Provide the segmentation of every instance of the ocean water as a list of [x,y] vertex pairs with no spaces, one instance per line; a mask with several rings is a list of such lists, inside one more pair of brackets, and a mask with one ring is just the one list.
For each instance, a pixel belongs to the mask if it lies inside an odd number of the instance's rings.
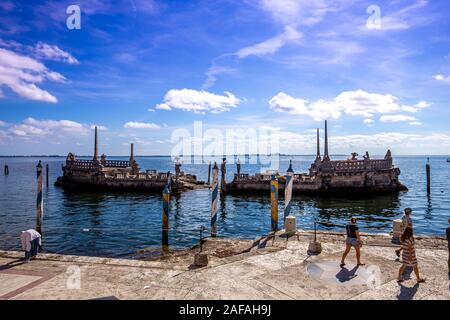
[[[53,186],[54,181],[62,173],[61,166],[66,159],[42,157],[43,165],[49,164],[50,188],[44,187],[44,209],[43,232],[44,248],[46,252],[117,257],[130,255],[140,249],[161,246],[161,219],[162,198],[161,194],[143,193],[75,193]],[[416,233],[425,234],[444,235],[450,216],[450,163],[446,162],[446,157],[430,157],[432,187],[430,197],[426,194],[425,156],[394,157],[394,162],[401,170],[400,180],[410,189],[397,195],[336,198],[320,198],[308,196],[293,196],[292,214],[296,215],[299,228],[313,229],[315,218],[318,222],[318,229],[342,231],[350,216],[358,216],[361,232],[391,232],[393,219],[400,217],[404,208],[410,206],[413,210],[413,220]],[[36,166],[39,158],[0,158],[0,249],[20,249],[20,231],[35,227],[36,179]],[[270,232],[270,195],[246,196],[228,195],[219,201],[218,212],[218,237],[226,237],[252,239]],[[170,245],[174,248],[183,248],[198,243],[200,226],[205,226],[208,232],[210,217],[210,193],[207,188],[183,193],[172,198],[170,209]],[[314,156],[280,156],[280,172],[285,172],[292,159],[294,172],[306,172]],[[170,157],[137,157],[141,169],[155,169],[162,171],[174,170]],[[196,174],[199,180],[207,180],[207,164],[185,164],[182,168],[185,172]],[[254,173],[260,171],[261,165],[242,163],[241,172]],[[227,180],[231,181],[236,168],[230,163],[227,167]],[[282,227],[283,197],[280,196],[279,225]],[[3,166],[8,163],[10,173],[7,177],[3,175]]]

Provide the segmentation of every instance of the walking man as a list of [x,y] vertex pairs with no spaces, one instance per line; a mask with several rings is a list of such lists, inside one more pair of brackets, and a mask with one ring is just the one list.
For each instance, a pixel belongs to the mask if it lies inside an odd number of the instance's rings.
[[356,223],[357,219],[353,217],[350,219],[350,223],[346,226],[347,239],[346,237],[346,247],[342,257],[340,266],[342,269],[345,265],[345,260],[352,247],[354,247],[356,251],[357,265],[359,266],[366,265],[360,261],[360,247],[361,249],[363,243],[360,237],[359,230],[359,229]]
[[[402,218],[401,231],[403,235],[403,233],[407,227],[411,227],[412,229],[412,221],[411,217],[412,209],[410,208],[405,208],[404,210],[404,214]],[[397,257],[400,257],[401,252],[403,248],[404,247],[400,247],[396,252]]]

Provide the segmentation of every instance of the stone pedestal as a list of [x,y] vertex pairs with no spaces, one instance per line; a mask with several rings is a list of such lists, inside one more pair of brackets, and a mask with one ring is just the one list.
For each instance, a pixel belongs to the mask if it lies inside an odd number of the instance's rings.
[[286,234],[290,235],[294,235],[297,232],[296,217],[292,215],[290,215],[286,217],[285,222],[285,230]]
[[321,253],[322,249],[321,243],[317,241],[312,241],[309,243],[308,252],[308,253],[313,255],[317,255]]
[[399,239],[402,234],[402,220],[398,219],[393,221],[393,238],[395,239]]
[[208,265],[208,258],[206,253],[200,252],[196,254],[195,253],[194,261],[194,265],[197,267],[203,267]]

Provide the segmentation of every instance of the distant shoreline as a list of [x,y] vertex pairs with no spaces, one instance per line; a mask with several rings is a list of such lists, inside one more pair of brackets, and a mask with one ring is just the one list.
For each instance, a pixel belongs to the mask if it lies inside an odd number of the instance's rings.
[[[66,155],[0,155],[0,158],[66,158]],[[397,155],[393,157],[450,157],[450,154],[446,155],[444,154],[442,155]],[[279,154],[279,156],[288,157],[298,157],[302,156],[307,157],[315,157],[315,154]],[[171,155],[136,155],[135,157],[139,158],[171,157]],[[226,157],[235,157],[233,156],[242,157],[247,157],[245,156],[253,157],[259,155],[226,155]],[[349,156],[348,154],[331,154],[330,157],[336,157]],[[129,155],[112,155],[107,158],[125,157],[129,157]],[[84,158],[89,158],[93,155],[78,155],[75,157]],[[203,156],[205,158],[210,158],[221,157],[223,156]],[[380,155],[374,155],[374,157],[383,157]],[[192,157],[202,157],[198,155],[196,155]],[[266,154],[262,156],[267,156]]]

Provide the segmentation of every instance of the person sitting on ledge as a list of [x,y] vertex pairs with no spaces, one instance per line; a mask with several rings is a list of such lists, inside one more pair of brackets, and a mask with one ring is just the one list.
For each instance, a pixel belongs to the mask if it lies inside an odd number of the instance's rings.
[[30,230],[22,231],[21,236],[21,240],[22,248],[25,252],[25,262],[29,262],[30,260],[35,258],[40,250],[41,245],[42,247],[41,235],[40,233],[33,229],[28,229]]
[[360,247],[361,249],[363,243],[360,237],[359,230],[357,224],[356,225],[357,219],[353,217],[350,219],[350,223],[346,226],[347,236],[346,243],[346,247],[342,257],[340,266],[342,269],[345,265],[345,259],[351,249],[351,247],[354,247],[356,251],[357,262],[357,266],[361,266],[366,264],[362,263],[361,264],[360,255]]

